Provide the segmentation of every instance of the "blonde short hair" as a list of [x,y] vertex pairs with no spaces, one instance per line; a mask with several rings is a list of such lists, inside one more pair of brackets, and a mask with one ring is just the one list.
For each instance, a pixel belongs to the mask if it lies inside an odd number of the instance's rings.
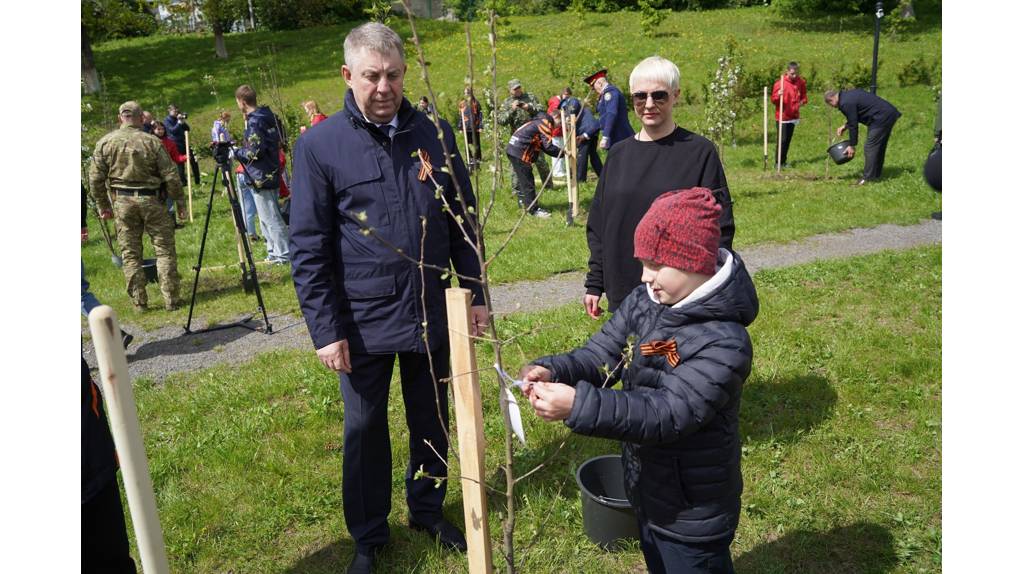
[[670,89],[679,89],[680,72],[678,68],[674,63],[669,60],[659,56],[651,56],[638,63],[631,72],[629,80],[630,91],[632,92],[637,84],[644,81],[650,81],[662,83],[668,85]]
[[305,111],[309,114],[320,114],[321,112],[316,101],[312,100],[307,101],[303,102],[302,106]]

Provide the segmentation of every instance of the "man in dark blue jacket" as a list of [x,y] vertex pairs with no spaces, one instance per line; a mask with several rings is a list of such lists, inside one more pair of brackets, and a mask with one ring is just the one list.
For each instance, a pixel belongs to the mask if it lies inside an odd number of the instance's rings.
[[588,108],[584,107],[577,98],[571,97],[562,101],[560,107],[568,114],[576,115],[577,159],[577,181],[584,183],[587,179],[587,171],[588,159],[598,179],[601,174],[602,164],[597,147],[601,125]]
[[235,149],[235,157],[244,167],[242,174],[244,183],[250,187],[268,252],[267,261],[277,264],[286,264],[289,259],[288,230],[278,203],[281,173],[280,155],[282,140],[278,119],[268,106],[258,106],[256,92],[251,86],[241,85],[235,92],[236,103],[246,118],[245,130],[240,148]]
[[863,176],[856,184],[861,185],[881,178],[888,141],[895,122],[901,117],[901,113],[890,103],[875,95],[860,89],[854,89],[838,92],[832,90],[825,93],[825,103],[838,109],[845,115],[847,122],[839,127],[836,133],[837,137],[842,136],[843,132],[848,131],[850,144],[846,151],[847,157],[853,157],[858,140],[858,123],[864,123],[869,129],[867,141],[864,148],[865,160]]
[[636,135],[628,120],[626,100],[620,90],[607,80],[607,69],[602,69],[584,79],[585,83],[591,86],[598,96],[597,113],[600,119],[601,129],[603,135],[600,141],[600,148],[608,150],[619,141]]
[[[181,112],[175,104],[168,105],[168,115],[163,121],[166,133],[175,143],[179,153],[184,155],[187,149],[185,132],[190,131],[190,126],[186,121],[187,115]],[[193,181],[196,185],[200,185],[200,175],[198,163],[194,153],[190,150],[188,150]],[[186,172],[184,164],[177,164],[181,181],[184,186],[187,183],[186,178]]]
[[[291,212],[291,257],[296,293],[320,361],[340,374],[344,416],[343,508],[357,550],[348,572],[371,572],[376,549],[388,542],[391,493],[391,450],[387,419],[389,386],[396,355],[399,361],[409,438],[410,458],[405,478],[411,528],[428,531],[445,546],[465,550],[464,535],[441,515],[447,482],[413,478],[419,470],[432,477],[446,477],[448,407],[446,387],[437,381],[448,376],[448,336],[443,290],[449,286],[448,273],[441,271],[453,267],[461,285],[474,291],[473,334],[481,333],[488,320],[479,281],[480,271],[472,213],[462,207],[476,205],[470,182],[451,127],[441,120],[441,140],[433,123],[402,96],[406,67],[402,39],[385,25],[371,22],[353,29],[345,39],[342,74],[349,87],[343,112],[335,114],[298,138],[295,148]],[[451,155],[452,170],[445,170],[445,147]],[[423,257],[423,270],[414,263]]]

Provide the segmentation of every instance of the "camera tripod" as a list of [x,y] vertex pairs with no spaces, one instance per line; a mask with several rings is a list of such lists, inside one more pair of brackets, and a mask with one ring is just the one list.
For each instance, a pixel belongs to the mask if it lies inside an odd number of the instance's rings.
[[264,324],[262,331],[266,334],[272,334],[272,327],[268,318],[260,288],[238,196],[231,173],[230,160],[226,147],[215,149],[216,167],[213,176],[198,260],[193,268],[195,272],[190,306],[187,323],[184,329],[186,334],[214,331],[234,327],[241,327],[256,331],[261,330],[246,324],[252,316],[247,317],[235,323],[223,324],[196,331],[190,329],[196,298],[198,282],[203,260],[214,200],[216,196],[217,179],[219,174],[223,179],[223,183],[226,189],[236,233],[241,252],[239,264],[241,268],[243,288],[247,293],[251,291],[255,292],[259,311],[262,313]]

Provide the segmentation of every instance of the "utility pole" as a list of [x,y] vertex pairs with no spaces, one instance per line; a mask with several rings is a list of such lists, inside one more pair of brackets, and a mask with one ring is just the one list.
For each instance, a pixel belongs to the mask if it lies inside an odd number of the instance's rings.
[[878,51],[879,47],[880,29],[882,17],[884,16],[883,5],[882,1],[876,1],[874,41],[872,72],[871,89],[871,93],[875,94],[877,90]]

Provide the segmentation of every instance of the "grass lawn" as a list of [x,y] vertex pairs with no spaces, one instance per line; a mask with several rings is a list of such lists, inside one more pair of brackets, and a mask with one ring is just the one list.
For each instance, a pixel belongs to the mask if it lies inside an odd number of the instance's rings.
[[[761,314],[751,329],[755,352],[754,370],[746,383],[741,412],[745,487],[742,518],[733,550],[738,572],[772,573],[937,572],[941,569],[941,247],[929,247],[758,273]],[[343,523],[340,495],[342,416],[337,378],[320,367],[311,352],[278,352],[261,355],[246,365],[177,375],[160,384],[137,379],[136,395],[169,555],[175,572],[322,573],[341,571],[353,548]],[[581,462],[595,455],[618,452],[615,442],[570,435],[563,425],[550,425],[524,412],[529,446],[517,449],[516,468],[521,474],[549,456],[567,438],[566,446],[552,464],[519,485],[518,539],[523,572],[642,573],[642,557],[636,545],[616,554],[599,550],[583,536],[579,496],[571,473]],[[407,436],[398,384],[394,384],[389,408],[394,460],[392,542],[382,560],[383,572],[464,572],[463,558],[436,549],[426,538],[405,528],[406,510],[402,495]],[[573,307],[500,319],[502,336],[524,334],[504,352],[509,369],[542,354],[564,351],[585,341],[598,325]],[[496,466],[503,459],[496,381],[486,371],[482,381],[488,468],[494,485],[502,485]],[[503,497],[492,497],[490,518],[496,551],[500,546],[499,518]],[[461,523],[460,489],[454,484],[447,499],[446,515]],[[481,348],[479,365],[489,364],[489,352]]]
[[[789,159],[796,165],[780,178],[762,171],[760,94],[749,100],[736,126],[736,148],[727,142],[723,156],[734,200],[738,248],[759,243],[789,241],[819,233],[887,223],[912,224],[939,208],[939,199],[922,181],[921,169],[930,145],[935,106],[928,85],[899,86],[898,73],[915,58],[940,65],[941,23],[937,16],[926,16],[896,40],[886,35],[881,46],[880,93],[903,112],[888,152],[885,180],[865,189],[849,187],[863,165],[861,157],[843,166],[832,166],[826,179],[824,158],[830,119],[834,130],[842,115],[823,104],[820,91],[812,94],[793,141]],[[654,39],[641,35],[637,13],[591,14],[582,20],[571,14],[507,18],[499,28],[499,97],[508,78],[519,77],[527,90],[544,100],[571,82],[581,95],[580,78],[600,65],[609,67],[614,82],[625,88],[631,67],[642,58],[657,52],[681,66],[683,98],[674,113],[677,123],[701,133],[703,120],[702,87],[708,83],[728,37],[737,39],[743,63],[750,70],[772,69],[793,58],[801,62],[804,75],[826,81],[841,65],[870,64],[872,20],[868,17],[784,20],[768,7],[670,14]],[[314,97],[328,114],[340,109],[345,88],[338,72],[342,61],[341,42],[350,25],[285,32],[261,32],[227,36],[230,61],[215,60],[210,36],[155,37],[95,45],[95,57],[108,92],[82,100],[92,108],[82,113],[84,146],[87,150],[109,128],[119,102],[133,97],[160,118],[170,100],[189,112],[198,151],[218,109],[234,109],[233,90],[240,83],[251,83],[285,117],[298,115],[300,101]],[[585,269],[588,253],[583,225],[595,185],[591,180],[580,192],[583,213],[575,227],[564,226],[565,194],[561,189],[545,194],[540,203],[556,213],[549,221],[529,221],[490,271],[496,283],[546,277],[559,272]],[[418,21],[441,113],[451,117],[466,74],[466,49],[462,24],[436,21]],[[187,311],[135,313],[131,308],[120,272],[112,267],[95,218],[90,218],[91,239],[82,255],[97,296],[117,309],[125,322],[149,329],[168,324],[184,325]],[[199,317],[216,323],[255,309],[255,300],[238,289],[238,274],[223,271],[200,283]],[[210,177],[206,178],[195,209],[197,221],[178,233],[179,268],[187,296],[197,253]],[[226,201],[218,197],[205,265],[229,264],[236,258]],[[485,235],[492,250],[501,243],[519,215],[507,182],[493,193],[497,203]],[[287,269],[267,271],[264,293],[271,314],[296,311],[297,306]],[[490,59],[484,23],[473,24],[476,87],[479,95],[491,81],[483,76]],[[410,44],[406,94],[413,100],[425,92]],[[485,198],[492,193],[488,174],[475,188]],[[277,78],[275,98],[265,79],[271,70]],[[602,39],[615,30],[615,50],[609,51]],[[568,36],[595,40],[562,44],[557,40]],[[396,28],[408,38],[408,23],[398,20]],[[202,158],[203,172],[213,173],[211,159]],[[255,256],[261,260],[266,249],[258,243]],[[155,285],[149,295],[160,303]],[[483,156],[493,157],[489,142]],[[237,116],[232,128],[241,130]]]

